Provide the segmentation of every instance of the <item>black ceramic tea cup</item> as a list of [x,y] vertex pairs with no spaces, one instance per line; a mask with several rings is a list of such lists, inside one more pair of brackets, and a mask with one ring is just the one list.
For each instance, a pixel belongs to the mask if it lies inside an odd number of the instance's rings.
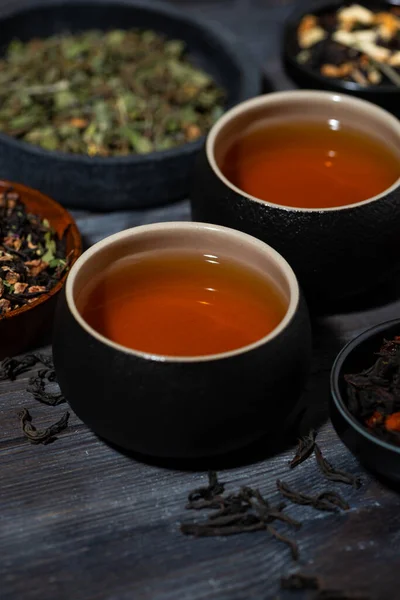
[[[323,310],[325,305],[341,299],[362,294],[372,286],[388,280],[400,268],[400,255],[398,251],[398,242],[400,227],[400,177],[392,186],[376,196],[355,204],[323,209],[290,207],[261,200],[241,190],[226,178],[221,170],[221,162],[228,145],[248,127],[269,120],[317,119],[323,122],[334,120],[340,125],[350,124],[352,128],[390,144],[392,149],[400,155],[400,122],[386,111],[366,101],[337,93],[304,90],[273,93],[255,98],[238,105],[226,113],[211,129],[202,152],[198,158],[191,200],[193,219],[232,227],[252,235],[269,244],[285,257],[293,268],[312,308]],[[286,177],[296,177],[295,173],[288,172]]]
[[[53,351],[56,371],[61,390],[77,415],[98,435],[119,446],[146,455],[174,458],[202,457],[220,454],[245,446],[266,433],[283,431],[285,419],[296,403],[309,369],[311,341],[308,313],[291,267],[275,250],[253,237],[231,229],[207,224],[182,222],[145,225],[117,233],[96,244],[83,254],[70,271],[63,295],[60,299],[55,323]],[[286,313],[276,328],[267,335],[250,345],[215,355],[182,357],[150,354],[122,346],[97,333],[84,319],[77,306],[77,299],[92,278],[121,258],[138,255],[143,251],[164,250],[212,253],[256,270],[280,289],[285,301]]]

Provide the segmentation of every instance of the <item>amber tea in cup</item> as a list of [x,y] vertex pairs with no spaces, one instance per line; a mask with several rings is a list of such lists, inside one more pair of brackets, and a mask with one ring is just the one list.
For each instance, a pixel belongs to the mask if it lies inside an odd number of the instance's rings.
[[53,341],[54,362],[61,391],[77,415],[101,437],[116,445],[141,454],[171,458],[202,458],[238,449],[263,436],[283,432],[285,421],[297,402],[309,369],[311,350],[311,333],[307,309],[293,271],[285,259],[270,246],[242,232],[216,225],[196,222],[166,222],[135,227],[112,235],[88,249],[70,271],[63,296],[59,303]]
[[252,344],[268,334],[281,322],[287,310],[287,302],[282,292],[265,275],[250,267],[221,254],[198,252],[168,251],[150,251],[120,259],[110,265],[91,282],[80,296],[78,306],[85,321],[97,332],[114,342],[126,347],[146,353],[174,356],[198,356],[222,353]]
[[400,157],[394,148],[377,135],[373,136],[336,119],[317,120],[297,118],[275,119],[250,124],[233,139],[220,159],[221,171],[229,181],[245,192],[259,199],[287,206],[303,208],[328,208],[354,204],[375,196],[391,186],[400,176]]

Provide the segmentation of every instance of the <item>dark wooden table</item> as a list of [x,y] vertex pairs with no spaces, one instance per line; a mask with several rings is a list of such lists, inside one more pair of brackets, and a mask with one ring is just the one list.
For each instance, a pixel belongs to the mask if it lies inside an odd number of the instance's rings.
[[[307,594],[279,591],[279,577],[295,568],[286,547],[262,532],[223,539],[191,539],[180,534],[179,523],[192,517],[184,508],[188,491],[206,481],[206,472],[186,469],[179,465],[151,464],[124,455],[99,440],[73,415],[69,429],[51,446],[31,446],[21,435],[16,414],[20,407],[28,407],[39,426],[55,421],[65,409],[40,406],[26,391],[29,373],[12,382],[0,382],[0,600],[193,600],[210,599],[227,600],[308,598]],[[336,466],[362,475],[363,485],[360,491],[337,485],[352,507],[341,514],[320,513],[309,507],[290,506],[288,513],[304,522],[297,535],[303,568],[321,575],[330,587],[367,592],[371,598],[387,600],[400,598],[400,495],[364,471],[335,435],[328,417],[329,373],[335,353],[345,342],[370,325],[399,316],[399,301],[389,302],[382,294],[372,307],[314,320],[314,358],[311,378],[300,404],[308,409],[298,427],[305,432],[312,423],[319,425],[319,440],[327,456]],[[290,2],[267,0],[175,0],[182,9],[221,23],[251,48],[255,59],[265,66],[277,90],[291,86],[281,70],[278,53],[280,25],[290,9]],[[231,491],[245,484],[257,485],[271,500],[278,501],[275,483],[277,476],[305,491],[326,489],[313,458],[291,472],[286,464],[294,449],[272,454],[267,444],[254,454],[245,454],[241,465],[234,459],[220,467],[220,477]],[[126,227],[151,222],[190,218],[187,201],[148,211],[102,214],[75,213],[87,245]],[[16,5],[18,0],[0,0],[3,12]]]

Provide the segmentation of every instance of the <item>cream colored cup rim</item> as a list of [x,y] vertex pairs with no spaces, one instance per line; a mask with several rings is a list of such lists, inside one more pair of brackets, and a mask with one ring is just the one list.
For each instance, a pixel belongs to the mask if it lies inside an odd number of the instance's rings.
[[362,107],[368,110],[372,118],[385,120],[388,124],[400,138],[400,121],[387,111],[368,101],[343,94],[325,91],[305,90],[274,92],[255,97],[240,103],[223,114],[212,127],[207,137],[205,148],[207,159],[216,176],[227,186],[238,194],[258,203],[287,211],[306,212],[328,212],[346,210],[371,203],[385,197],[400,185],[400,176],[394,183],[379,194],[365,200],[355,203],[336,207],[318,208],[306,208],[283,205],[260,199],[242,190],[227,179],[223,174],[217,164],[214,154],[214,148],[217,137],[225,125],[247,111],[255,108],[283,102],[291,103],[308,97],[311,102],[316,102],[328,105],[332,102],[339,102],[355,108]]
[[[80,326],[90,335],[102,343],[116,350],[145,359],[162,362],[188,363],[203,362],[234,357],[257,348],[274,339],[289,325],[298,307],[300,294],[297,279],[292,269],[285,259],[275,250],[263,242],[249,235],[230,228],[205,223],[191,222],[167,222],[139,226],[124,230],[107,237],[92,246],[81,255],[72,267],[68,275],[65,287],[66,301],[71,313]],[[193,231],[198,230],[221,232],[237,240],[238,244],[253,245],[267,253],[286,278],[289,289],[289,300],[286,313],[282,320],[270,333],[251,344],[223,353],[195,356],[172,356],[148,353],[126,347],[112,341],[95,331],[83,318],[77,308],[74,299],[74,286],[77,275],[81,268],[98,253],[111,245],[117,244],[121,241],[134,237],[139,234],[147,232],[178,231]]]

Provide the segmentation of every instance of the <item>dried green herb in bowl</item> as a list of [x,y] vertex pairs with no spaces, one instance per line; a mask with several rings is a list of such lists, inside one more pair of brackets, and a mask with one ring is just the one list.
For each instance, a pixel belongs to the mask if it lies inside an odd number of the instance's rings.
[[33,39],[27,42],[15,40],[9,45],[4,58],[0,60],[0,131],[16,138],[47,149],[92,156],[125,156],[131,154],[143,154],[175,147],[197,139],[207,133],[223,111],[226,94],[207,73],[192,64],[187,56],[185,42],[168,38],[151,30],[114,30],[106,33],[94,30],[73,34],[61,34],[42,39]]

